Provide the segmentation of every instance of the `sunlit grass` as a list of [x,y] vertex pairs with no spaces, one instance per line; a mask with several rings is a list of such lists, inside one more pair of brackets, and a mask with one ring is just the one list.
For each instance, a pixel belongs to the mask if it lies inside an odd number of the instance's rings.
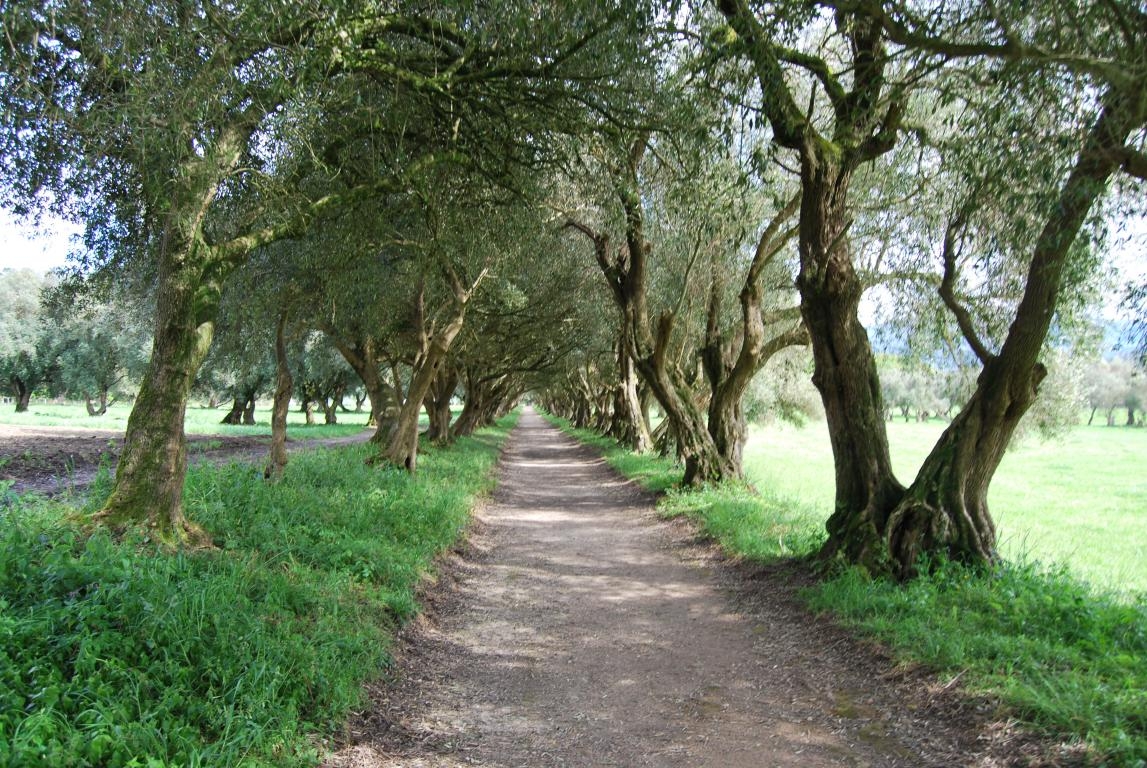
[[[1030,436],[1008,451],[992,483],[989,494],[989,505],[998,527],[1001,550],[1007,558],[1065,564],[1073,573],[1101,588],[1147,592],[1147,474],[1143,471],[1147,457],[1147,429],[1079,425],[1061,439],[1045,442]],[[770,494],[788,498],[810,511],[821,526],[832,509],[834,490],[832,455],[825,424],[821,421],[800,429],[785,425],[753,428],[746,452],[746,473],[753,483]],[[903,482],[909,482],[945,426],[944,422],[909,423],[894,421],[887,426],[895,471]]]

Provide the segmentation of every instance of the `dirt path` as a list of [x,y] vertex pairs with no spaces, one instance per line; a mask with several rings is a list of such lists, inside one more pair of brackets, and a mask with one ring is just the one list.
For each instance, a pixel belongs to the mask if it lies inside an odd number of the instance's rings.
[[833,626],[801,610],[789,584],[745,583],[747,576],[708,556],[694,543],[682,543],[683,527],[658,521],[647,497],[619,478],[593,455],[527,410],[504,458],[503,478],[493,503],[482,511],[470,551],[452,569],[458,581],[436,608],[436,620],[420,622],[399,652],[399,680],[373,690],[374,704],[354,723],[348,747],[328,760],[328,768],[452,767],[459,766],[855,766],[995,765],[960,713],[927,711],[930,698],[917,679],[879,680],[876,672],[889,664]]

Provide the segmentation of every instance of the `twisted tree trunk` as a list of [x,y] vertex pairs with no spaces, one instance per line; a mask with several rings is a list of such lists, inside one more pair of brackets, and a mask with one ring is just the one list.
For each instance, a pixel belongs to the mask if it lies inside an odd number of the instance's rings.
[[997,560],[995,529],[987,505],[988,487],[1018,424],[1034,400],[1047,370],[1038,360],[1056,308],[1071,247],[1094,203],[1105,193],[1110,177],[1120,169],[1123,148],[1129,136],[1147,122],[1147,94],[1136,88],[1124,93],[1111,88],[1102,96],[1103,110],[1091,129],[1034,247],[1023,296],[999,354],[991,354],[977,336],[950,288],[954,275],[953,234],[951,226],[945,243],[946,271],[940,294],[956,316],[966,339],[984,366],[972,396],[940,438],[887,523],[887,545],[900,577],[910,577],[924,553],[940,553],[958,561],[987,565]]

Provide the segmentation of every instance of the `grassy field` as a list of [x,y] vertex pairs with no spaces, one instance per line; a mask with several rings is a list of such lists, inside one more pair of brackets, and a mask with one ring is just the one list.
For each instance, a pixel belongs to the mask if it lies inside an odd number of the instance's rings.
[[[192,467],[187,476],[186,515],[212,534],[214,549],[173,553],[131,536],[119,541],[83,525],[85,510],[37,497],[7,497],[0,504],[0,765],[119,768],[224,766],[301,768],[318,764],[326,745],[343,731],[349,713],[363,704],[363,682],[381,675],[394,629],[416,611],[415,592],[438,553],[451,546],[465,527],[475,498],[493,488],[497,457],[516,416],[445,448],[427,447],[416,476],[391,468],[366,466],[367,445],[309,451],[291,459],[281,483],[268,484],[246,465]],[[98,480],[86,512],[98,507],[109,478]]]
[[[27,412],[17,414],[11,405],[0,406],[0,424],[28,425],[117,430],[125,430],[130,412],[130,404],[114,404],[105,415],[94,417],[88,415],[82,403],[56,403],[34,401]],[[185,424],[187,433],[235,435],[270,435],[270,404],[267,400],[255,411],[256,426],[220,424],[228,409],[224,407],[210,409],[195,405],[188,407]],[[293,408],[288,415],[288,433],[295,437],[325,438],[352,434],[364,428],[369,412],[339,413],[337,425],[323,425],[321,412],[315,414],[319,424],[306,426],[304,414]]]
[[[1045,442],[1031,436],[1008,451],[988,494],[991,511],[997,523],[1002,550],[1009,559],[1066,565],[1073,573],[1103,590],[1147,592],[1147,429],[1080,425],[1060,440]],[[794,508],[806,512],[810,525],[822,525],[831,510],[834,492],[832,457],[825,425],[822,421],[802,428],[781,425],[753,429],[746,451],[746,472],[752,482],[767,495],[791,499]],[[895,469],[902,482],[909,482],[945,425],[941,422],[917,423],[890,422],[889,437]]]

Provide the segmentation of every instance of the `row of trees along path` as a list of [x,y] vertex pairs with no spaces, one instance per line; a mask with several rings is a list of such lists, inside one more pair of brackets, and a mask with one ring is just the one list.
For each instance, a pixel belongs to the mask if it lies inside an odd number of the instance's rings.
[[373,692],[374,704],[354,725],[352,744],[327,761],[328,768],[379,766],[907,766],[967,764],[985,745],[961,718],[929,708],[918,687],[876,678],[881,663],[829,624],[803,612],[794,600],[793,571],[747,579],[681,539],[681,528],[657,521],[648,497],[617,476],[599,459],[527,409],[510,441],[495,502],[483,511],[468,554],[456,568],[457,584],[439,604],[437,621],[417,624],[400,654],[400,679]]

